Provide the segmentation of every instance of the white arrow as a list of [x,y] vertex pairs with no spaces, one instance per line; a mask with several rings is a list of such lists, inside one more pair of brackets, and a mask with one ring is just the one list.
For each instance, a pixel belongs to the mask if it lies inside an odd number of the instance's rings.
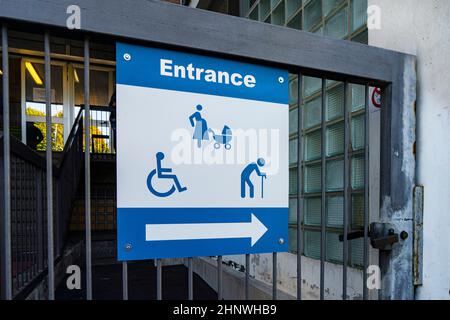
[[268,230],[264,224],[253,214],[251,214],[251,222],[237,223],[206,223],[184,224],[146,224],[146,241],[188,240],[219,239],[242,238],[251,238],[251,246],[253,246]]

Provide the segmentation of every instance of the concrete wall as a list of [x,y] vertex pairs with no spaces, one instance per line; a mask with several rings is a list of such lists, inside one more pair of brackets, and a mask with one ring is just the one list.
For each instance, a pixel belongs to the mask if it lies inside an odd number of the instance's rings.
[[400,1],[384,0],[369,0],[369,5],[377,5],[381,10],[381,30],[369,30],[369,44],[376,46],[412,54],[417,56],[418,87],[417,96],[417,185],[424,185],[423,266],[423,285],[416,288],[416,299],[449,299],[450,277],[450,151],[449,143],[450,131],[450,0],[404,0]]

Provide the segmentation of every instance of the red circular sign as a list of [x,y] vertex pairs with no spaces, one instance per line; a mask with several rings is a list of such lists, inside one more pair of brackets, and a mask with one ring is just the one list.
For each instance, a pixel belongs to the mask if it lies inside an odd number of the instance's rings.
[[372,104],[373,104],[375,108],[381,108],[381,90],[380,88],[376,88],[373,90],[372,97]]

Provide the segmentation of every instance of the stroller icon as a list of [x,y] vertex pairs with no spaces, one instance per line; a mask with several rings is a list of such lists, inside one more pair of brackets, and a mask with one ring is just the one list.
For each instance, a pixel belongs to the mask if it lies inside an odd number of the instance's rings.
[[209,129],[213,136],[214,142],[215,140],[214,147],[215,149],[219,149],[222,144],[226,150],[230,150],[231,146],[230,142],[232,139],[232,131],[226,124],[223,128],[223,129],[221,134],[215,134],[215,132],[211,129]]

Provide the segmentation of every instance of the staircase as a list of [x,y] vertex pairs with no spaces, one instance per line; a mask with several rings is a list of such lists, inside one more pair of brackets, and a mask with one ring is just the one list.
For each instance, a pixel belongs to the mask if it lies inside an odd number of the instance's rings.
[[[116,227],[117,223],[116,216],[116,164],[114,155],[109,155],[109,158],[93,156],[91,166],[91,219],[92,241],[92,254],[93,264],[101,264],[110,263],[116,260]],[[72,234],[79,234],[80,238],[84,235],[85,225],[84,178],[79,186],[72,210],[71,220],[69,229]]]

